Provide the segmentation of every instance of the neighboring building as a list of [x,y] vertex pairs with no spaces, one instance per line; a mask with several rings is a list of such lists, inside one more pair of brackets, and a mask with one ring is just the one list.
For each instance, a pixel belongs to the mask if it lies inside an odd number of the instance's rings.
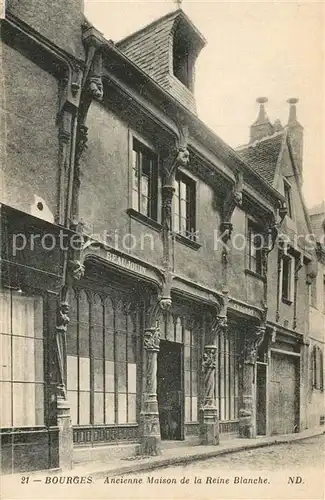
[[269,368],[267,372],[268,388],[269,425],[271,434],[280,432],[284,433],[294,429],[302,429],[308,427],[308,419],[306,413],[306,399],[309,388],[308,384],[309,332],[309,302],[310,284],[317,272],[314,238],[305,236],[313,234],[313,228],[302,195],[302,176],[303,128],[297,120],[296,111],[297,99],[289,99],[289,116],[287,125],[283,127],[278,119],[272,125],[265,110],[266,98],[261,98],[258,118],[251,128],[250,143],[237,149],[240,155],[281,194],[285,197],[287,210],[278,239],[278,248],[270,253],[268,281],[268,320],[275,330],[276,345],[272,345]]
[[309,211],[312,225],[317,242],[317,275],[310,280],[310,304],[309,337],[310,342],[309,351],[309,373],[308,390],[306,410],[308,427],[324,425],[325,419],[325,404],[324,381],[325,377],[324,356],[325,334],[325,201],[321,204],[314,207]]
[[251,143],[235,152],[197,118],[194,91],[195,60],[206,41],[182,10],[174,11],[116,44],[106,39],[83,18],[80,0],[67,3],[60,0],[45,8],[42,1],[8,3],[7,16],[2,27],[5,97],[1,110],[3,120],[2,223],[2,286],[1,295],[3,358],[2,468],[4,472],[72,466],[71,461],[98,460],[116,454],[159,454],[161,441],[218,444],[219,437],[268,435],[298,431],[307,426],[306,404],[309,319],[307,278],[315,272],[315,252],[303,239],[312,230],[301,194],[302,158],[302,129],[295,118],[295,100],[291,100],[288,126],[272,125],[265,114],[263,98],[258,120],[251,128]]

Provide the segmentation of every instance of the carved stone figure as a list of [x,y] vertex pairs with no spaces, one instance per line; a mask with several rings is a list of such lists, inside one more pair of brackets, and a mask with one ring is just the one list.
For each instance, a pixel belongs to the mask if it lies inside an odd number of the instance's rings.
[[78,260],[70,260],[68,264],[68,269],[70,274],[74,279],[79,280],[83,277],[85,270],[85,266]]
[[215,381],[216,357],[217,346],[205,346],[204,351],[202,362],[202,369],[204,376],[204,407],[215,407],[214,395]]
[[249,337],[245,339],[244,358],[244,364],[255,364],[257,360],[258,350],[259,347],[262,343],[264,339],[266,329],[265,326],[259,326],[255,328],[254,334]]
[[186,167],[188,165],[189,161],[189,152],[187,148],[185,147],[180,147],[176,158],[176,162],[178,166]]
[[92,76],[89,80],[89,89],[91,94],[94,99],[98,100],[102,100],[103,96],[103,83],[101,77],[97,76]]
[[56,345],[57,365],[58,371],[57,396],[60,398],[66,400],[65,374],[65,367],[66,345],[66,333],[68,324],[70,320],[68,315],[69,311],[69,305],[67,301],[62,301],[58,308],[58,313],[56,331],[56,339],[55,337]]
[[144,335],[144,346],[146,350],[148,350],[159,351],[160,343],[160,331],[155,328],[151,328],[153,329],[149,329],[145,330]]

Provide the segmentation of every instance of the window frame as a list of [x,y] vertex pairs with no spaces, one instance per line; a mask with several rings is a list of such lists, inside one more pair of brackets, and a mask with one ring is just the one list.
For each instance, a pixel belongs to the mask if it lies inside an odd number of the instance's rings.
[[284,192],[284,196],[286,201],[287,211],[287,217],[289,217],[292,221],[294,218],[293,208],[292,197],[292,187],[289,181],[284,177],[283,180]]
[[184,40],[176,30],[173,37],[172,50],[172,73],[175,78],[190,91],[193,92],[193,79],[194,72],[193,53],[189,44]]
[[[194,243],[197,243],[197,229],[196,216],[197,194],[197,182],[190,176],[185,173],[181,170],[178,170],[175,177],[175,190],[173,198],[172,223],[172,231],[176,236]],[[185,186],[186,191],[185,200],[181,195],[181,183]],[[182,229],[181,222],[185,220],[185,235]],[[182,215],[183,211],[182,207],[184,204],[185,201],[185,215]],[[175,223],[176,217],[178,220],[178,227],[176,230]],[[178,212],[175,211],[177,205]],[[186,211],[188,206],[188,212]]]
[[317,390],[324,391],[324,357],[323,353],[321,349],[318,345],[314,345],[312,351],[312,388]]
[[[255,248],[256,256],[253,257],[252,250],[252,246],[253,244],[251,236],[253,234],[256,236],[261,236],[263,239],[263,232],[259,226],[255,221],[251,219],[247,219],[247,244],[246,263],[247,261],[246,267],[249,272],[257,276],[263,278],[267,278],[263,276],[262,253],[262,248]],[[252,266],[253,259],[256,265]]]
[[[281,259],[281,271],[280,290],[282,302],[283,302],[289,305],[293,304],[294,298],[294,284],[295,262],[295,257],[288,252],[285,252]],[[286,280],[288,289],[287,294],[284,294],[284,262],[289,262],[288,269],[288,276]]]
[[317,276],[311,280],[310,289],[310,306],[316,309],[318,308],[318,298],[317,294],[318,290]]
[[[153,147],[144,140],[131,132],[130,137],[130,198],[128,211],[129,215],[137,215],[140,220],[155,225],[159,224],[160,220],[160,212],[159,208],[160,202],[160,165],[159,156]],[[142,208],[142,196],[143,164],[143,157],[150,162],[149,173],[145,174],[148,178],[148,208],[145,212]],[[134,171],[137,170],[137,189],[134,188]],[[135,153],[139,163],[136,170],[134,167],[134,157]],[[136,193],[137,199],[136,204],[134,201],[134,193]]]
[[[140,303],[134,302],[136,319],[135,323],[131,319],[131,309],[127,305],[127,295],[117,301],[114,294],[86,287],[77,288],[70,290],[70,301],[74,308],[74,313],[71,309],[71,319],[68,327],[69,341],[67,348],[67,354],[68,374],[73,372],[69,368],[72,362],[76,365],[76,377],[69,383],[68,377],[67,390],[72,410],[72,423],[75,428],[116,427],[139,426],[139,356],[141,320]],[[82,404],[82,397],[86,392],[88,396],[89,406],[81,408]],[[83,370],[84,360],[87,360],[88,370]],[[104,405],[96,407],[96,399]],[[132,370],[136,375],[131,377]],[[123,408],[125,411],[123,419]]]
[[[49,416],[46,396],[48,389],[48,354],[49,356],[47,333],[47,299],[46,294],[42,290],[31,288],[25,291],[18,291],[8,287],[0,289],[0,293],[8,293],[10,302],[10,332],[0,332],[2,335],[10,338],[10,378],[7,380],[3,379],[2,383],[10,383],[10,401],[11,409],[10,426],[2,426],[2,429],[34,429],[45,428],[48,423]],[[36,423],[37,417],[36,392],[35,394],[34,417],[36,422],[24,424],[15,424],[14,406],[14,392],[13,388],[15,384],[21,384],[32,385],[41,387],[39,394],[41,395],[42,413],[41,422]],[[34,365],[35,372],[41,370],[42,376],[40,380],[35,373],[33,380],[14,380],[14,356],[17,351],[14,347],[14,339],[33,339]],[[22,298],[34,299],[34,311],[33,320],[35,325],[35,318],[38,323],[39,331],[39,335],[35,335],[35,326],[33,336],[22,333],[18,334],[13,331],[14,326],[13,319],[13,295]],[[36,342],[41,342],[42,359],[38,360],[36,354]],[[35,315],[35,298],[38,302],[40,309],[38,318]],[[28,362],[28,371],[31,371],[30,363]],[[35,367],[37,362],[39,362],[39,368]],[[27,353],[26,347],[22,350]],[[22,406],[18,408],[22,411]]]

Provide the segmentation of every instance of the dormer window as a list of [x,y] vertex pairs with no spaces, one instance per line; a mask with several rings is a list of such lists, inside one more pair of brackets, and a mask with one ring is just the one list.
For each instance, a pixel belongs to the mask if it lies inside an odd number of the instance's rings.
[[188,88],[193,92],[193,57],[191,53],[192,52],[188,42],[181,37],[179,32],[174,33],[173,48],[173,72],[174,76]]

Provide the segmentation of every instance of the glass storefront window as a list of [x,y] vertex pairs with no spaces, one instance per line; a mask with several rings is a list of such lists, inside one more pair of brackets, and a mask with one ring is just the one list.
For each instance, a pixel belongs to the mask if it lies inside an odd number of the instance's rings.
[[3,289],[0,293],[0,340],[1,344],[0,377],[0,389],[2,402],[1,407],[1,427],[30,427],[44,424],[44,367],[43,338],[43,301],[41,296],[28,296],[24,294]]
[[113,304],[109,297],[93,293],[91,297],[82,290],[77,294],[72,293],[70,301],[74,302],[68,330],[68,337],[72,337],[68,343],[68,396],[72,411],[72,421],[74,425],[111,424],[137,423],[137,403],[136,399],[137,371],[136,361],[138,328],[127,303],[121,300]]

